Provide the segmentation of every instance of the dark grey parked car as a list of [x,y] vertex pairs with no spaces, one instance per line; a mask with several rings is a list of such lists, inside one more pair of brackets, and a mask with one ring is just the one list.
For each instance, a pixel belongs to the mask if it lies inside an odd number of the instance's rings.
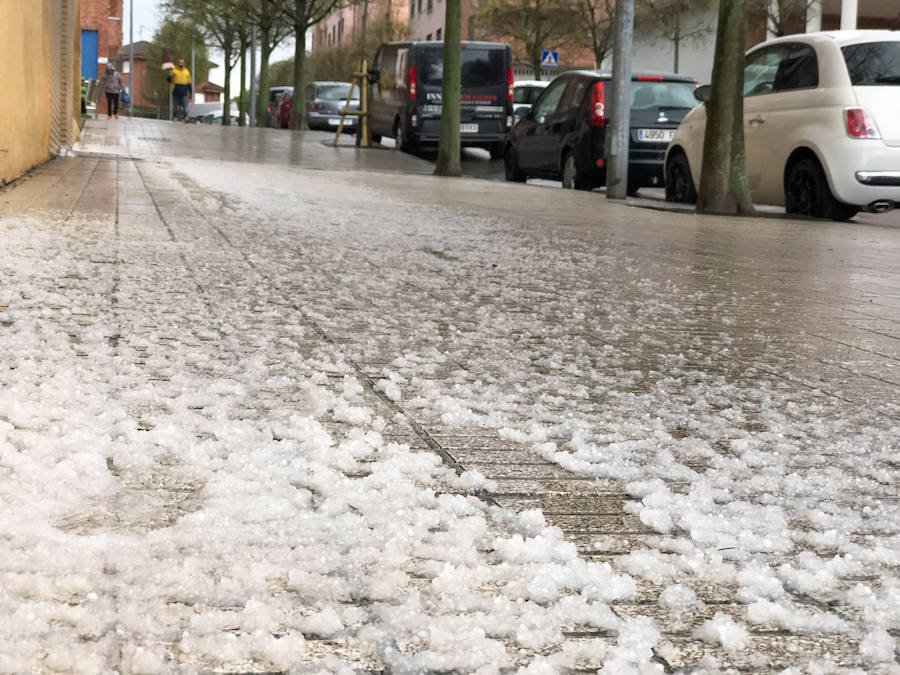
[[[328,81],[315,81],[306,86],[307,125],[309,129],[336,129],[340,122],[340,113],[344,108],[352,85],[353,95],[348,109],[354,111],[359,110],[359,92],[358,87],[348,82]],[[356,129],[358,118],[349,116],[344,121],[344,128],[350,130]]]

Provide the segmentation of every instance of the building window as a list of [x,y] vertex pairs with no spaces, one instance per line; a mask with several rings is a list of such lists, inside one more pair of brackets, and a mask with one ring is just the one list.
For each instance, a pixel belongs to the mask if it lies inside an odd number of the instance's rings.
[[430,33],[426,35],[426,41],[431,41],[432,39],[432,34]]
[[433,0],[428,0],[427,5],[427,11],[430,15],[431,14],[433,10]]
[[129,61],[127,54],[122,64],[122,68],[121,70],[122,74],[129,74],[130,72],[130,59]]
[[418,0],[418,11],[419,15],[421,15],[423,10],[423,0]]
[[344,24],[344,20],[345,19],[341,18],[338,25],[338,40],[339,44],[343,44]]
[[411,0],[410,11],[410,18],[415,18],[416,1],[417,0]]
[[436,39],[437,41],[441,41],[442,39],[442,30],[443,29],[439,28],[436,31]]

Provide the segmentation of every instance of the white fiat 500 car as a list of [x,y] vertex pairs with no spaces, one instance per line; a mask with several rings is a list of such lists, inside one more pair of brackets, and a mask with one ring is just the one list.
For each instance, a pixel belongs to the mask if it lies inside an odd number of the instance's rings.
[[[859,211],[886,212],[900,205],[900,33],[889,31],[834,31],[787,36],[762,43],[747,52],[744,73],[744,127],[748,176],[753,202],[784,206],[787,213],[846,221]],[[667,149],[665,164],[666,200],[695,203],[699,184],[706,119],[706,105],[699,105],[682,122]]]

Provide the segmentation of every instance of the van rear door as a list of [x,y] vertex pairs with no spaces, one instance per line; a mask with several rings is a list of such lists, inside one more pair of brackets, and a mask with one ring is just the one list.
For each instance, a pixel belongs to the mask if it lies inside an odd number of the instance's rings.
[[[506,131],[506,119],[509,114],[509,81],[511,60],[509,47],[503,44],[463,43],[461,47],[461,105],[460,118],[462,143],[471,138],[488,136],[495,138]],[[423,131],[429,128],[428,119],[440,119],[443,69],[443,43],[419,47],[417,58],[417,77],[420,90],[417,94],[422,106]]]
[[487,47],[464,44],[461,53],[461,135],[464,139],[467,134],[500,134],[506,131],[506,120],[509,104],[509,76],[510,60],[508,47]]

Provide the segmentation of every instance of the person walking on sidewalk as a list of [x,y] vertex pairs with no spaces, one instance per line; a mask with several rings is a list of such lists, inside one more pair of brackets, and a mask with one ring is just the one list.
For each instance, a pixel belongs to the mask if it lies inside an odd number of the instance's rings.
[[107,64],[105,73],[102,79],[102,84],[107,100],[107,119],[111,119],[114,115],[118,120],[118,107],[120,95],[125,89],[123,81],[120,75],[112,64]]
[[174,104],[173,119],[178,120],[187,120],[187,107],[188,97],[192,95],[192,87],[191,74],[189,70],[185,65],[184,59],[179,59],[177,65],[173,68],[170,76],[173,84],[173,100]]

